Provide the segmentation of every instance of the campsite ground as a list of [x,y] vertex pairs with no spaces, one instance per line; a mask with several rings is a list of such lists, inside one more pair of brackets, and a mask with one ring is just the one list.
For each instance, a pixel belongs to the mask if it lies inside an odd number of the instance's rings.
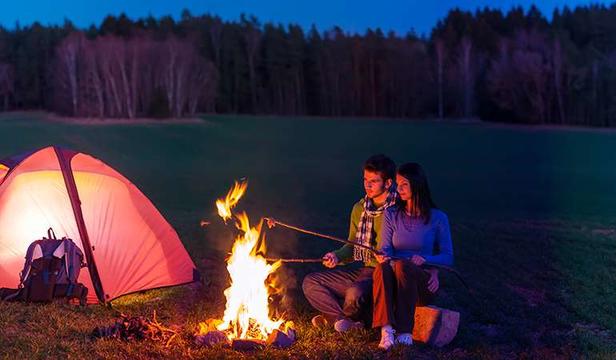
[[[318,269],[319,265],[298,265],[282,267],[290,303],[288,315],[298,324],[300,340],[288,350],[271,350],[242,357],[359,358],[415,357],[422,358],[565,358],[583,355],[602,358],[616,357],[616,206],[616,132],[540,129],[500,126],[391,120],[282,118],[209,116],[201,122],[95,126],[44,121],[41,114],[25,113],[0,118],[0,158],[55,143],[94,155],[124,174],[142,190],[174,226],[204,276],[203,287],[157,290],[118,299],[111,309],[95,305],[82,309],[60,304],[46,306],[0,303],[0,355],[10,358],[118,357],[122,358],[235,357],[239,354],[221,348],[203,349],[191,343],[198,321],[221,316],[225,301],[222,292],[227,283],[223,260],[232,243],[232,233],[215,216],[214,199],[224,194],[235,178],[248,177],[248,193],[239,205],[255,221],[266,215],[322,232],[344,236],[351,206],[361,195],[361,164],[371,153],[386,152],[398,162],[415,161],[422,163],[428,172],[435,201],[450,215],[457,266],[475,293],[473,298],[453,277],[445,275],[439,305],[462,312],[459,336],[448,346],[440,350],[418,345],[410,349],[397,348],[387,355],[377,350],[378,333],[368,330],[342,335],[309,327],[311,312],[298,288],[304,273]],[[119,312],[150,317],[155,309],[162,324],[176,326],[183,336],[166,348],[158,342],[125,342],[114,340],[91,340],[88,335],[95,327],[111,324]],[[270,232],[269,249],[274,256],[317,257],[336,244],[276,229]],[[202,229],[200,220],[212,222]]]

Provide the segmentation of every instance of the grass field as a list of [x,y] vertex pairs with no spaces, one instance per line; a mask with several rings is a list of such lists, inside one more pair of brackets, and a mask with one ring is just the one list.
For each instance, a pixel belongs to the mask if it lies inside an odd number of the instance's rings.
[[[97,305],[82,309],[60,304],[45,306],[0,303],[0,354],[7,358],[117,357],[122,358],[231,358],[235,357],[348,358],[416,357],[421,358],[564,358],[585,356],[603,358],[616,356],[616,213],[616,132],[389,120],[237,117],[208,115],[202,122],[180,124],[82,125],[43,121],[43,114],[25,113],[0,116],[0,158],[52,144],[79,150],[100,158],[132,180],[153,202],[176,229],[204,277],[204,286],[198,290],[182,289],[157,290],[118,299],[111,310]],[[351,205],[362,195],[361,166],[366,157],[378,152],[389,154],[396,162],[417,161],[426,167],[436,203],[449,214],[452,226],[456,264],[475,293],[475,299],[453,278],[445,275],[438,304],[462,312],[461,328],[454,342],[441,350],[418,345],[410,349],[396,348],[387,355],[377,350],[378,333],[366,330],[344,335],[308,327],[312,313],[297,287],[305,273],[319,269],[319,265],[295,265],[282,268],[291,301],[290,313],[299,327],[300,340],[291,348],[247,355],[220,348],[206,349],[193,345],[191,337],[199,321],[222,315],[224,304],[223,288],[227,285],[223,259],[231,244],[233,234],[215,216],[214,200],[224,194],[235,178],[248,177],[250,189],[238,207],[246,210],[254,221],[266,215],[322,232],[345,236]],[[93,327],[111,324],[118,312],[150,316],[155,309],[162,323],[180,328],[183,337],[168,348],[151,341],[129,343],[113,340],[89,340]],[[268,243],[273,254],[297,257],[318,257],[336,244],[275,229]],[[206,229],[199,227],[202,218],[212,222]]]

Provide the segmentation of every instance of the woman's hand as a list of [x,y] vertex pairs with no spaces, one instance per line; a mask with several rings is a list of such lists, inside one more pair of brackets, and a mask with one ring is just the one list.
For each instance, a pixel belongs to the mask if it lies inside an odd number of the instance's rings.
[[381,264],[388,262],[392,259],[388,256],[387,255],[375,254],[375,257],[378,263]]
[[418,255],[413,255],[411,259],[411,262],[416,265],[418,266],[422,266],[426,261],[426,259]]
[[328,268],[333,268],[338,265],[339,261],[339,260],[336,255],[332,252],[328,252],[322,257],[323,261],[323,265]]
[[438,291],[439,287],[438,270],[436,269],[428,269],[430,270],[426,270],[430,273],[430,277],[428,281],[428,289],[431,293],[435,293]]

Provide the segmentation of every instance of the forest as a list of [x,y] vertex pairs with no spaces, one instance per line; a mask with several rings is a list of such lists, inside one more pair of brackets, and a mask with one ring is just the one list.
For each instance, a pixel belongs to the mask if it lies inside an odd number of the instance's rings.
[[547,124],[610,127],[616,125],[616,8],[616,4],[556,9],[549,18],[535,7],[516,7],[508,11],[486,8],[472,12],[454,9],[436,24],[429,34],[417,34],[411,28],[406,35],[369,28],[362,34],[348,32],[338,27],[323,30],[291,24],[261,23],[255,16],[243,15],[237,20],[224,20],[212,14],[194,15],[185,10],[177,20],[171,17],[131,19],[125,15],[108,16],[97,26],[81,29],[67,20],[61,25],[44,25],[37,23],[0,28],[0,110],[46,110],[66,116],[91,118],[184,117],[201,113],[432,119],[468,119],[525,124]]

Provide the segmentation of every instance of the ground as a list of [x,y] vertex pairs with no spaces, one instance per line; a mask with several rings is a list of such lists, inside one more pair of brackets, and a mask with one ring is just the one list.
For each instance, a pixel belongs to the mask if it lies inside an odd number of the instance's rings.
[[[576,357],[609,358],[616,356],[616,298],[614,289],[616,257],[616,132],[520,127],[393,120],[215,116],[179,124],[144,122],[134,125],[120,123],[101,126],[46,121],[41,113],[19,113],[0,116],[0,158],[54,144],[89,153],[111,165],[136,184],[153,202],[177,231],[203,276],[202,287],[156,290],[117,299],[111,307],[95,306],[80,308],[64,304],[34,305],[0,303],[0,355],[9,358],[64,358],[68,357],[121,358],[404,358],[565,358]],[[191,342],[199,321],[222,316],[227,280],[223,260],[230,248],[233,232],[215,216],[214,200],[224,194],[235,178],[248,177],[249,191],[238,207],[247,210],[253,222],[265,215],[329,234],[345,236],[351,206],[361,195],[361,163],[370,155],[381,152],[389,155],[397,162],[418,161],[426,168],[436,203],[450,216],[457,267],[473,290],[471,294],[453,277],[445,274],[438,304],[461,313],[460,330],[455,340],[442,350],[419,345],[384,353],[377,349],[378,333],[368,330],[342,335],[308,326],[313,313],[298,288],[304,275],[321,267],[301,264],[282,267],[281,277],[287,288],[287,316],[296,321],[300,340],[291,348],[244,355],[223,348],[203,349]],[[114,340],[93,340],[88,336],[95,327],[111,324],[119,313],[151,317],[155,310],[161,322],[180,331],[181,337],[167,347],[155,341],[125,342]],[[275,228],[269,235],[269,251],[276,256],[317,257],[337,244]],[[201,219],[212,223],[201,228]]]

